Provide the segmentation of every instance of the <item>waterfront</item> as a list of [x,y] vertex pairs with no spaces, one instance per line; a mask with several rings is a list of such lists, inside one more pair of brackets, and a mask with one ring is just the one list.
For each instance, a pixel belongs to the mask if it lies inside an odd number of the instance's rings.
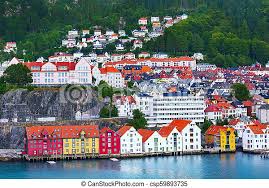
[[268,179],[269,177],[268,171],[269,165],[269,159],[261,159],[259,155],[245,154],[238,152],[235,154],[194,155],[161,157],[154,157],[130,159],[126,159],[115,162],[108,160],[85,160],[63,161],[59,161],[55,164],[51,165],[45,162],[37,162],[33,163],[27,162],[0,162],[0,178],[24,178],[28,179],[33,178],[77,178],[100,179],[104,178],[109,179],[116,179],[121,178],[125,179],[140,178],[173,178],[180,179],[184,178],[189,179],[213,179],[217,178],[224,179],[237,179],[250,178],[255,179],[259,178]]

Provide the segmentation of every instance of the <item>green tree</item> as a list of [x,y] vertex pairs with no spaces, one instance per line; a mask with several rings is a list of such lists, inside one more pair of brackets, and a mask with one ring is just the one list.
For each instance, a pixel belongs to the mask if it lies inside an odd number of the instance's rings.
[[144,115],[140,110],[137,109],[133,111],[133,117],[129,122],[134,128],[138,130],[139,129],[141,129],[146,128],[147,122],[147,121]]
[[204,134],[211,125],[213,125],[212,121],[210,120],[205,119],[203,125],[202,123],[201,130],[203,134]]
[[118,111],[117,109],[113,104],[112,109],[110,113],[110,105],[109,107],[107,106],[103,107],[100,111],[99,114],[100,118],[105,118],[118,117]]
[[232,90],[231,94],[237,99],[240,101],[243,101],[248,100],[252,97],[250,97],[250,93],[248,89],[245,84],[237,83],[235,84],[233,84],[231,88]]
[[19,63],[19,64],[12,65],[5,70],[4,73],[4,79],[5,83],[18,86],[21,87],[25,86],[33,82],[32,77],[31,71],[24,65]]

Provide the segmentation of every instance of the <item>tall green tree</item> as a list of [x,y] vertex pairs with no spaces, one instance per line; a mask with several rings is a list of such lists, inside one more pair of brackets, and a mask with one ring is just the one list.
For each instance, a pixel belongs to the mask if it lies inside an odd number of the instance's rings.
[[237,99],[240,101],[245,101],[250,99],[251,98],[250,93],[248,89],[245,84],[237,83],[235,84],[233,84],[231,88],[232,90],[232,95]]
[[146,128],[147,122],[147,121],[144,115],[140,110],[136,109],[133,112],[133,117],[129,122],[134,128],[138,130],[139,129],[141,129]]
[[31,71],[24,65],[20,63],[18,64],[12,65],[7,68],[4,72],[3,78],[4,76],[4,82],[8,84],[15,85],[20,87],[25,86],[33,82],[32,77]]

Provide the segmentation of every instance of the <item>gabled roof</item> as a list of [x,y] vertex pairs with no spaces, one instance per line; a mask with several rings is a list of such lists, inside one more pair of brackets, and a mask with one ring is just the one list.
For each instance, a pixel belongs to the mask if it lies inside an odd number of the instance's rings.
[[142,142],[146,142],[148,139],[148,137],[149,139],[152,134],[153,136],[154,131],[146,129],[139,129],[138,132],[142,137]]
[[[213,135],[220,134],[218,133],[222,130],[223,131],[227,131],[228,127],[226,127],[215,125],[211,125],[207,130],[205,133],[205,134],[209,135]],[[233,128],[229,128],[232,129],[233,131]]]
[[180,132],[188,125],[193,121],[187,120],[173,120],[169,125],[169,126],[176,127],[179,132]]
[[63,135],[62,133],[63,138],[78,138],[82,135],[79,135],[83,132],[85,132],[85,135],[83,135],[87,138],[92,137],[99,137],[99,130],[98,125],[89,125],[79,126],[75,126],[69,125],[71,126],[64,126],[62,127]]
[[208,112],[221,112],[222,111],[221,108],[220,108],[215,105],[212,105],[208,106],[205,110],[206,114]]
[[170,133],[174,130],[175,127],[173,126],[165,126],[161,128],[158,132],[162,137],[168,137]]
[[264,134],[263,130],[261,130],[265,128],[264,127],[259,125],[251,125],[247,126],[249,127],[251,131],[255,134]]
[[122,126],[117,132],[120,136],[124,135],[126,132],[132,128],[132,126],[126,125],[124,126]]
[[239,120],[241,119],[232,119],[229,123],[229,125],[233,125],[234,126],[241,121]]

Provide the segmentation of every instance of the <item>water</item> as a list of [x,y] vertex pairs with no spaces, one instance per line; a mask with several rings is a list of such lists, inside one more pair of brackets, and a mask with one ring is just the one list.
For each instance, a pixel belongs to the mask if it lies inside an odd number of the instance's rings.
[[0,162],[0,178],[29,178],[39,178],[43,179],[50,178],[66,178],[93,179],[98,178],[115,179],[154,178],[171,178],[180,179],[184,178],[191,179],[239,179],[250,178],[254,179],[259,178],[264,179],[268,179],[269,175],[268,171],[269,167],[269,159],[263,159],[258,155],[244,154],[239,152],[235,154],[209,155],[177,156],[130,159],[123,159],[117,162],[106,160],[61,161],[57,161],[57,163],[52,165],[44,162],[28,163],[30,162]]

